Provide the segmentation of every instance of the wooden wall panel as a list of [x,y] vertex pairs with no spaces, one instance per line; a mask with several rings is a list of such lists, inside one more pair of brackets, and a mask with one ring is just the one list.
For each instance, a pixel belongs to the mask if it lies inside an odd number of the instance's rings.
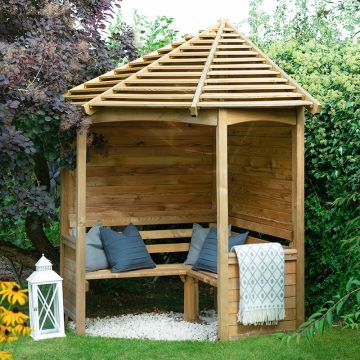
[[213,186],[215,155],[213,142],[215,133],[215,127],[190,124],[145,121],[143,122],[130,122],[95,124],[89,130],[99,135],[105,140],[105,147],[97,148],[93,145],[90,147],[87,168],[87,226],[97,220],[105,221],[109,220],[109,224],[117,225],[126,224],[130,221],[140,224],[181,223],[199,221],[214,221],[216,217],[216,211],[213,207]]
[[76,261],[75,250],[67,246],[63,245],[64,268],[62,273],[63,281],[63,286],[64,308],[65,314],[71,318],[71,319],[75,320],[76,316],[76,296],[75,298],[76,290]]
[[[65,242],[61,241],[60,248],[60,274],[63,279],[63,294],[65,314],[74,320],[76,316],[75,299],[76,284],[75,277],[75,250],[65,244]],[[74,212],[74,189],[75,183],[73,173],[67,169],[63,169],[61,173],[61,182],[62,186],[61,191],[61,235],[68,236],[70,235],[70,230],[69,213]]]
[[285,260],[285,319],[277,324],[279,325],[269,326],[246,326],[242,325],[237,322],[237,315],[239,307],[239,271],[238,264],[233,261],[229,260],[229,295],[228,299],[229,303],[229,338],[234,339],[249,335],[257,335],[277,332],[294,330],[296,327],[296,280],[296,257],[291,257],[291,260]]
[[[292,209],[292,125],[272,122],[259,121],[241,123],[230,126],[228,132],[229,186],[229,212],[230,222],[240,227],[290,240],[293,236]],[[293,117],[296,121],[295,112],[289,112],[289,116]]]

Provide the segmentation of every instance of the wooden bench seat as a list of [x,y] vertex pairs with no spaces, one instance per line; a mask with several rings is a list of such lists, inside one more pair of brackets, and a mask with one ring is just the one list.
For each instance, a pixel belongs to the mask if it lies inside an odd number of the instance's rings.
[[146,269],[136,270],[119,273],[112,273],[111,269],[107,269],[90,272],[86,272],[86,280],[104,279],[117,278],[135,278],[146,277],[169,276],[183,276],[187,275],[188,271],[191,270],[191,265],[185,265],[181,263],[173,263],[171,264],[159,264],[154,268],[150,269]]
[[197,280],[208,284],[212,286],[217,287],[217,274],[206,271],[198,270],[194,270],[190,269],[187,273],[187,276],[189,276]]
[[[112,273],[111,269],[107,269],[90,272],[85,273],[86,292],[89,290],[89,280],[137,278],[154,277],[175,276],[179,276],[183,282],[184,290],[184,319],[188,321],[195,321],[198,317],[198,290],[199,292],[198,283],[202,282],[216,288],[218,280],[218,275],[207,271],[192,270],[192,265],[185,265],[182,263],[167,263],[165,264],[158,264],[155,268],[135,270],[119,273]],[[155,230],[145,229],[142,226],[139,230],[140,234],[146,245],[149,254],[186,253],[189,251],[192,232],[192,228],[172,228]],[[66,296],[70,296],[76,292],[74,279],[75,275],[76,265],[75,253],[76,249],[76,241],[75,237],[70,235],[73,231],[69,228],[69,234],[62,234],[62,244],[65,255],[64,262],[69,270],[64,272]],[[285,256],[286,260],[292,260],[296,255],[296,250],[290,249],[285,249]],[[266,243],[267,241],[249,236],[246,243]],[[237,259],[235,253],[229,253],[229,265],[233,264],[237,265]],[[104,226],[114,225],[115,221],[110,222],[103,221]],[[84,224],[88,227],[93,226],[94,220]],[[69,220],[70,224],[74,225],[72,217]],[[68,311],[70,316],[75,312]],[[70,292],[66,292],[73,286]],[[238,234],[233,231],[233,235]]]

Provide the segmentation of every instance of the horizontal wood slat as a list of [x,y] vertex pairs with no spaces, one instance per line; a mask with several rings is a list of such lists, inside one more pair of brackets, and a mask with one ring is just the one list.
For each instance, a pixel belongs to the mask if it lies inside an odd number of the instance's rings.
[[[285,309],[295,309],[296,307],[296,297],[285,297],[284,301],[285,307]],[[230,316],[233,314],[237,314],[239,310],[239,301],[232,301],[234,302],[229,302],[229,306],[228,308]]]
[[291,320],[287,321],[281,321],[278,325],[269,326],[265,325],[261,326],[246,326],[238,324],[239,325],[229,325],[229,339],[234,340],[242,337],[254,335],[260,335],[279,332],[283,332],[295,330],[297,326],[295,320]]
[[86,272],[86,280],[104,279],[115,278],[135,278],[142,277],[165,276],[175,276],[186,275],[187,271],[191,268],[191,266],[182,264],[158,264],[155,268],[151,269],[146,269],[130,271],[122,273],[112,273],[110,269],[95,271],[97,272]]
[[[197,116],[197,109],[228,108],[280,108],[305,106],[310,107],[314,104],[317,112],[320,108],[318,102],[289,77],[257,48],[252,42],[237,32],[230,24],[229,31],[223,31],[223,24],[225,20],[221,20],[206,33],[202,31],[197,35],[166,46],[122,67],[113,70],[69,91],[65,96],[75,104],[83,104],[86,111],[89,115],[102,108],[130,108],[134,107],[143,108],[190,109],[191,115]],[[248,85],[257,84],[282,84],[287,85],[286,92],[276,88],[268,89],[255,87],[238,89],[231,87],[240,84]],[[175,85],[173,89],[168,88],[162,92],[158,89],[136,90],[132,91],[133,87],[148,85],[159,88],[160,86]],[[174,88],[188,85],[197,89],[196,91],[181,91]],[[210,84],[222,86],[220,89],[214,88],[208,94],[206,88]],[[100,90],[90,90],[97,86]]]
[[146,247],[149,253],[163,253],[168,252],[166,253],[173,252],[188,252],[190,247],[190,243],[178,243],[174,244],[162,244],[146,245]]
[[[231,223],[237,226],[279,237],[284,239],[291,240],[293,235],[292,212],[292,162],[291,125],[270,123],[263,121],[237,123],[229,127],[229,140],[228,144],[229,158],[229,214]],[[231,122],[241,121],[243,117],[247,120],[254,120],[267,117],[273,119],[267,114],[257,113],[251,110],[242,114],[230,113],[229,118]],[[277,114],[273,113],[274,120],[289,121],[295,120],[295,111],[282,111]],[[252,140],[243,144],[238,141],[238,135]],[[276,174],[287,171],[289,175],[286,179],[281,179]],[[267,176],[260,177],[266,171]],[[261,139],[266,136],[266,143]],[[287,137],[286,142],[280,140]],[[248,173],[243,172],[246,167]]]
[[144,240],[151,239],[157,239],[178,238],[186,238],[191,237],[192,233],[192,229],[172,229],[168,230],[152,230],[140,231],[141,236]]
[[[296,285],[287,285],[283,288],[285,288],[285,297],[295,297],[296,295]],[[239,301],[239,291],[233,289],[229,291],[229,303],[236,302],[238,303]],[[236,311],[238,310],[237,308]]]
[[[147,224],[151,225],[160,224],[186,224],[196,222],[214,222],[216,219],[216,213],[212,210],[203,211],[203,210],[195,212],[191,211],[187,212],[182,211],[178,211],[173,215],[165,214],[162,211],[141,213],[141,211],[137,212],[137,214],[130,214],[123,212],[111,212],[111,210],[100,212],[102,209],[96,208],[97,212],[88,212],[85,226],[89,227],[95,225],[100,219],[104,226],[125,226],[132,222],[135,225],[140,225]],[[74,214],[70,214],[70,226],[74,226],[76,223]]]

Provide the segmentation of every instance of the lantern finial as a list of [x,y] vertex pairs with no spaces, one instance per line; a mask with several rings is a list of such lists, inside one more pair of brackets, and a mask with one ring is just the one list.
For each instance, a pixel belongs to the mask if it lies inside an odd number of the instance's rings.
[[47,271],[52,270],[52,264],[42,253],[42,256],[39,261],[35,264],[36,268],[36,271]]

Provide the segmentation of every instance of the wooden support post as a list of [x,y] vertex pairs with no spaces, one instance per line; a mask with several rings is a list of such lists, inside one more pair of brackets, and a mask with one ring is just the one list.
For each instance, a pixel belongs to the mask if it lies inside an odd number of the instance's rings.
[[214,308],[216,312],[217,310],[217,288],[215,287],[213,287],[214,295]]
[[86,230],[85,226],[86,218],[86,154],[87,136],[86,131],[78,131],[77,138],[77,153],[76,176],[76,320],[76,332],[80,335],[85,333],[85,302],[86,298],[85,277],[85,242]]
[[224,109],[219,109],[219,115],[216,136],[216,172],[217,182],[216,186],[217,192],[217,213],[218,245],[218,279],[217,296],[218,318],[218,336],[220,340],[228,340],[229,336],[228,315],[228,298],[229,294],[228,287],[228,239],[228,168],[227,155],[228,151],[227,140],[227,111]]
[[297,117],[296,125],[293,130],[293,212],[294,246],[297,250],[296,287],[296,296],[297,326],[304,322],[305,318],[304,301],[305,284],[304,275],[304,108],[302,107],[297,109]]
[[186,276],[185,280],[184,281],[184,320],[187,321],[193,321],[197,320],[198,316],[198,281],[190,276]]
[[[69,227],[70,229],[69,222],[69,195],[67,190],[71,186],[70,179],[70,175],[69,170],[65,169],[61,169],[61,183],[62,187],[61,196],[61,210],[60,215],[61,227],[60,232],[61,230],[61,235],[69,235]],[[61,240],[60,247],[60,276],[64,277],[64,246]]]

